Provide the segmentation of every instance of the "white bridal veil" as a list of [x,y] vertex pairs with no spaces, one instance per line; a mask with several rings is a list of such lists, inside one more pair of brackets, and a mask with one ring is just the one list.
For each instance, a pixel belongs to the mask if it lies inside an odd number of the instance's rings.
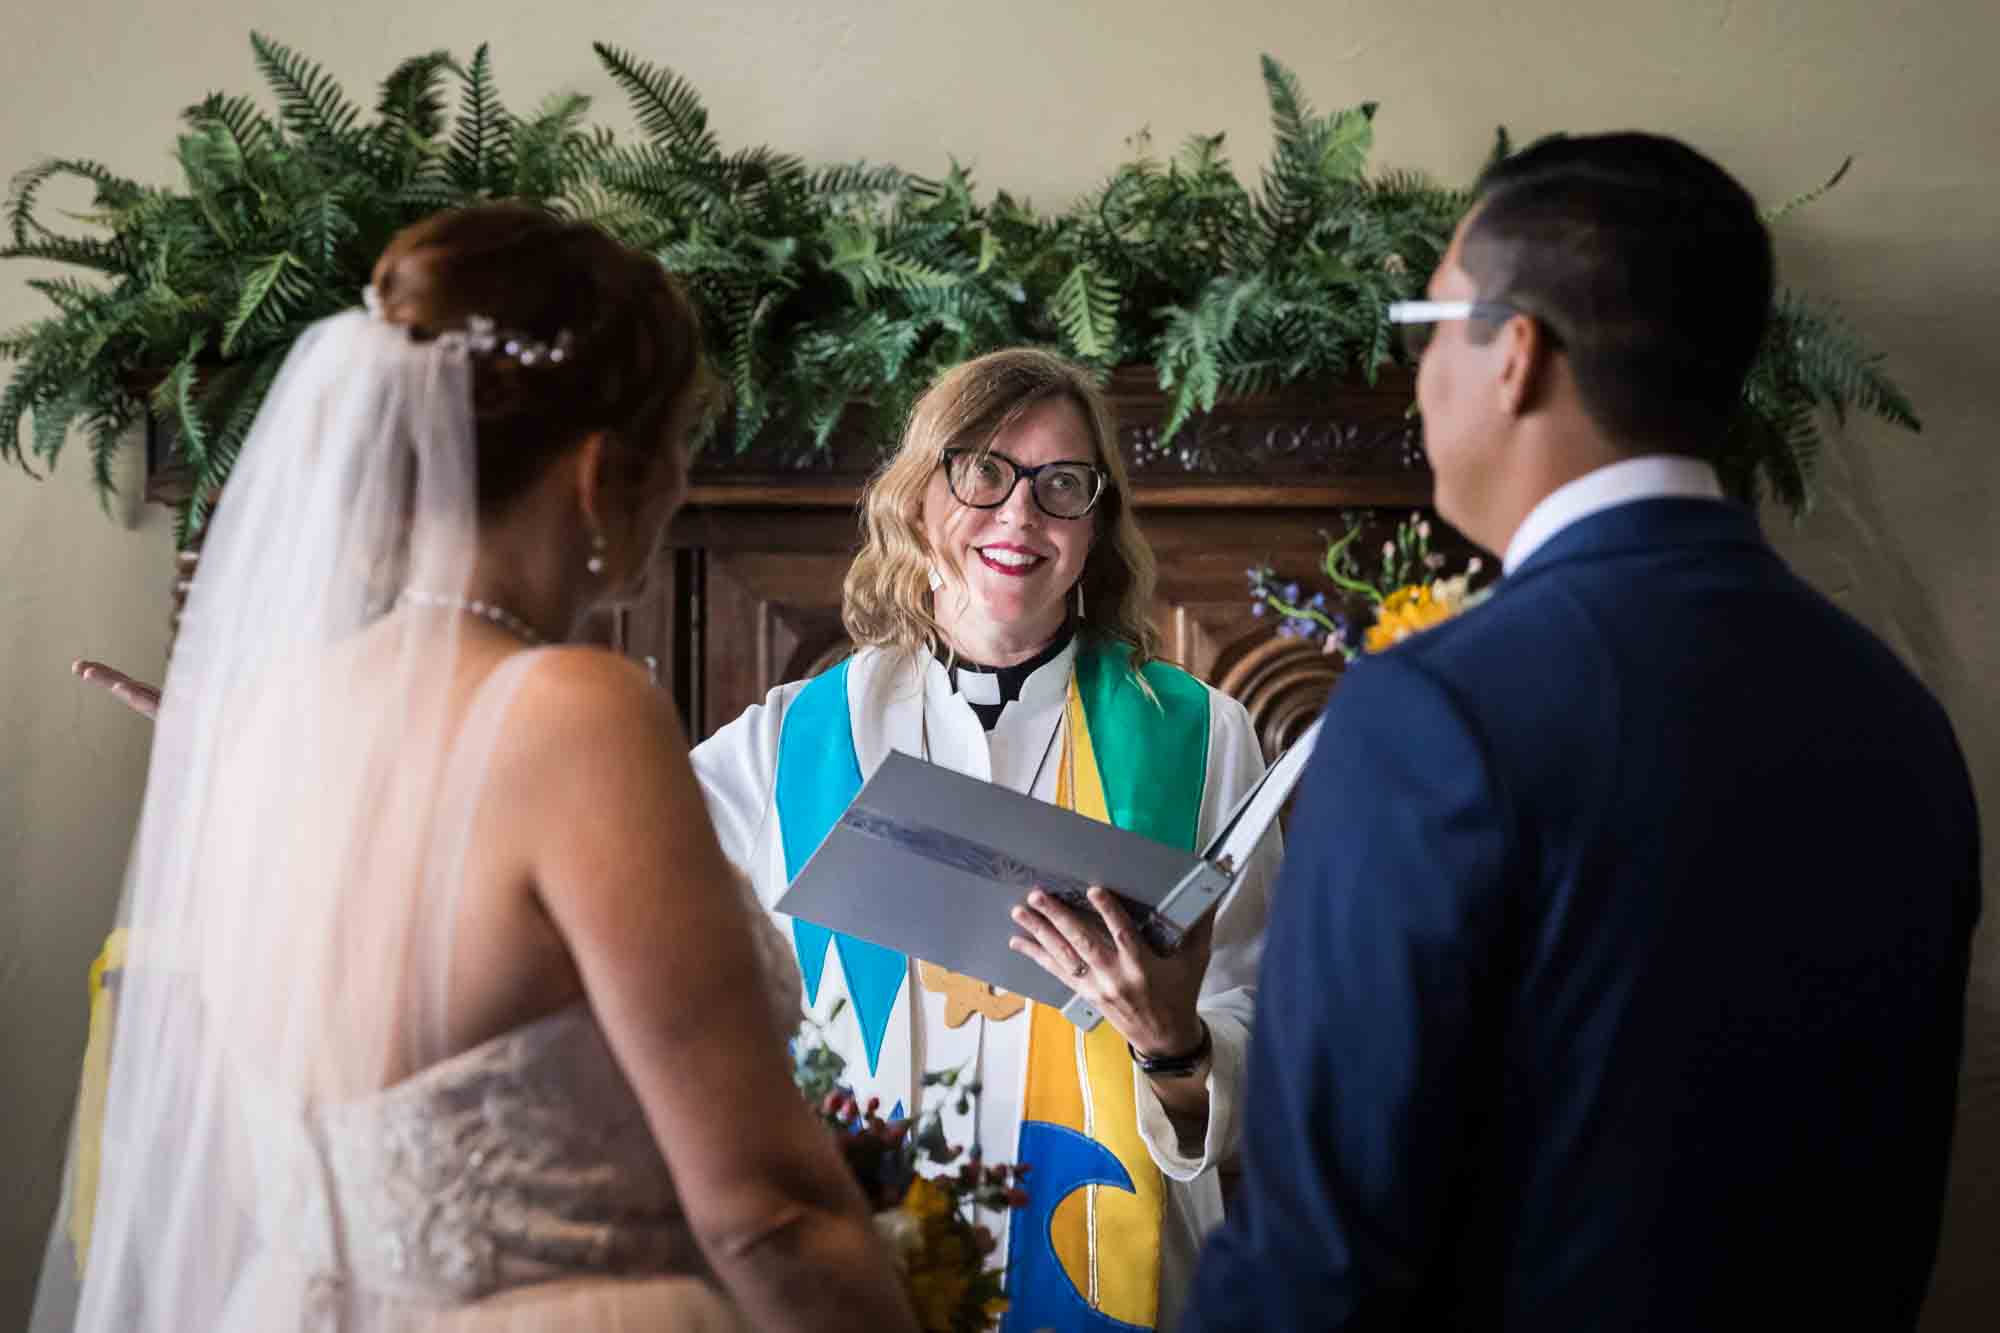
[[73,1165],[39,1289],[33,1328],[216,1330],[375,1326],[339,1289],[342,1240],[330,1217],[317,1109],[377,1092],[443,1055],[452,902],[479,763],[451,703],[461,617],[441,610],[382,615],[402,588],[462,596],[472,569],[476,523],[471,377],[463,334],[423,343],[359,311],[323,320],[300,339],[274,384],[212,523],[173,655],[119,919],[125,946],[100,1123],[86,1098],[72,1149]]

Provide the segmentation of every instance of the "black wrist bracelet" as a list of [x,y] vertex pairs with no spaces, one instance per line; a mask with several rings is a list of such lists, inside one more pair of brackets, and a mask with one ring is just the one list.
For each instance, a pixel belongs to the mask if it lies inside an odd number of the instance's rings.
[[1128,1044],[1128,1048],[1137,1068],[1150,1077],[1187,1077],[1193,1074],[1212,1051],[1212,1035],[1205,1020],[1199,1020],[1201,1025],[1201,1038],[1196,1047],[1186,1054],[1159,1056],[1143,1056]]

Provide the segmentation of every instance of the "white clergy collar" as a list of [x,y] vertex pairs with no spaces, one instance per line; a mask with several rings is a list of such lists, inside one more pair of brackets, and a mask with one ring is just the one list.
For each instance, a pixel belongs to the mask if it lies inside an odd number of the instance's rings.
[[[1038,667],[1023,681],[1017,702],[1024,705],[1024,711],[1034,711],[1065,696],[1077,651],[1080,635],[1073,635],[1065,647],[1047,662]],[[922,676],[926,689],[934,699],[957,697],[968,703],[998,702],[997,697],[989,699],[974,692],[980,682],[981,673],[967,672],[959,675],[955,688],[953,671],[946,668],[942,660],[928,651],[921,654],[923,667]]]
[[1721,500],[1724,494],[1714,468],[1705,461],[1679,454],[1649,454],[1600,467],[1555,489],[1531,509],[1510,540],[1503,557],[1503,573],[1511,573],[1562,530],[1587,517],[1619,505],[1656,498],[1695,498]]

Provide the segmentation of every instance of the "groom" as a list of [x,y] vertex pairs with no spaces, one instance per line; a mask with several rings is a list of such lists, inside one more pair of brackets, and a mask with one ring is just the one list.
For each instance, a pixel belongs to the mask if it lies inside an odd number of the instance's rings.
[[1771,244],[1750,197],[1713,163],[1673,140],[1615,135],[1543,143],[1493,170],[1430,285],[1434,302],[1395,312],[1425,343],[1417,386],[1441,515],[1503,558],[1506,576],[1489,604],[1355,667],[1337,693],[1297,805],[1265,954],[1249,1090],[1246,1186],[1199,1269],[1191,1330],[1912,1328],[1933,1262],[1953,1118],[1979,860],[1974,796],[1946,715],[1886,647],[1788,572],[1703,457],[1731,426],[1772,298]]

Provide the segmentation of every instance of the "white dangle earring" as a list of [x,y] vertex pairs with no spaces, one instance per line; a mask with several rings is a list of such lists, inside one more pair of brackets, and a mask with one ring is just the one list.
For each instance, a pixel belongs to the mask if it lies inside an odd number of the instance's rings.
[[594,533],[592,539],[592,554],[586,562],[587,571],[593,575],[602,575],[605,568],[604,552],[607,548],[607,542],[601,533]]
[[934,593],[942,587],[944,580],[943,576],[935,566],[931,566],[928,571],[928,583],[930,590]]

